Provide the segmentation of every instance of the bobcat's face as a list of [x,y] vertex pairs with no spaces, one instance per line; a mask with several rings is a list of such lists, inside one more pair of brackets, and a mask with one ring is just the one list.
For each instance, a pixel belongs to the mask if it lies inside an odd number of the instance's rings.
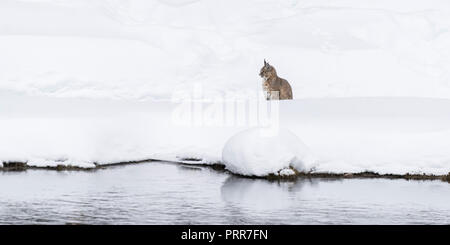
[[276,77],[276,72],[273,66],[270,65],[264,61],[264,65],[261,69],[259,74],[262,78],[267,79],[274,76],[275,75]]

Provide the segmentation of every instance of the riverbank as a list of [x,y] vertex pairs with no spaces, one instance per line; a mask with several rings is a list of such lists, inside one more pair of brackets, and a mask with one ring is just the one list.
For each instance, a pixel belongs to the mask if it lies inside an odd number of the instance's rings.
[[294,175],[287,175],[289,176],[271,174],[267,176],[243,176],[227,170],[223,164],[219,163],[206,165],[205,164],[195,163],[192,159],[191,163],[153,159],[144,159],[144,160],[121,162],[102,164],[98,164],[94,163],[95,167],[87,168],[76,166],[67,165],[47,166],[28,166],[26,162],[3,162],[3,167],[0,168],[2,172],[13,171],[40,170],[67,171],[94,171],[111,167],[141,164],[155,162],[162,162],[184,166],[191,166],[209,168],[221,172],[226,172],[232,175],[245,178],[258,179],[265,179],[270,181],[287,180],[295,180],[299,178],[317,178],[340,179],[350,179],[354,178],[367,179],[373,179],[377,178],[382,179],[394,179],[417,180],[439,180],[450,183],[450,173],[446,175],[416,174],[381,174],[369,171],[352,173],[338,173],[316,172],[297,172],[296,170]]

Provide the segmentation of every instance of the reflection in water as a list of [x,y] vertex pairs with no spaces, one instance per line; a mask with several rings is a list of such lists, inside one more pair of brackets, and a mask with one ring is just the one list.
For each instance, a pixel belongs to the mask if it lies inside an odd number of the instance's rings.
[[59,172],[42,170],[10,173],[0,172],[0,224],[64,224],[68,223],[87,224],[450,224],[450,187],[448,183],[437,181],[417,181],[374,179],[347,179],[343,180],[317,179],[300,179],[296,181],[269,181],[261,179],[241,178],[207,168],[192,166],[184,167],[174,164],[152,162],[146,164],[117,167],[91,172]]
[[262,179],[253,179],[234,176],[229,176],[221,188],[221,194],[224,201],[232,205],[246,209],[259,210],[273,210],[287,208],[292,204],[292,195],[290,195],[290,191],[295,191],[297,195],[301,195],[300,191],[303,185],[308,183],[309,181],[303,179],[296,181],[269,181]]

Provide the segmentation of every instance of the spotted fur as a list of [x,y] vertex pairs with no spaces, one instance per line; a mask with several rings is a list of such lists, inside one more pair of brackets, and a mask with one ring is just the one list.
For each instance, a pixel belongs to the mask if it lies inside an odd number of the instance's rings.
[[263,89],[265,92],[267,100],[288,100],[293,99],[292,89],[288,81],[282,78],[278,77],[277,73],[274,67],[272,66],[264,60],[264,65],[261,69],[259,74],[263,79]]

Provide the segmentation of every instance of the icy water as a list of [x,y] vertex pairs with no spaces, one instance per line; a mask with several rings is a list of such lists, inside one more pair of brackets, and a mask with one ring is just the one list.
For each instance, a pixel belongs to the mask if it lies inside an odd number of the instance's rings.
[[42,170],[29,170],[25,172],[0,172],[0,224],[450,224],[450,184],[439,181],[417,181],[374,179],[347,179],[343,180],[315,179],[303,179],[293,182],[271,182],[264,180],[241,178],[207,168],[189,167],[169,163],[152,162],[143,164],[117,167],[89,172],[61,172]]

